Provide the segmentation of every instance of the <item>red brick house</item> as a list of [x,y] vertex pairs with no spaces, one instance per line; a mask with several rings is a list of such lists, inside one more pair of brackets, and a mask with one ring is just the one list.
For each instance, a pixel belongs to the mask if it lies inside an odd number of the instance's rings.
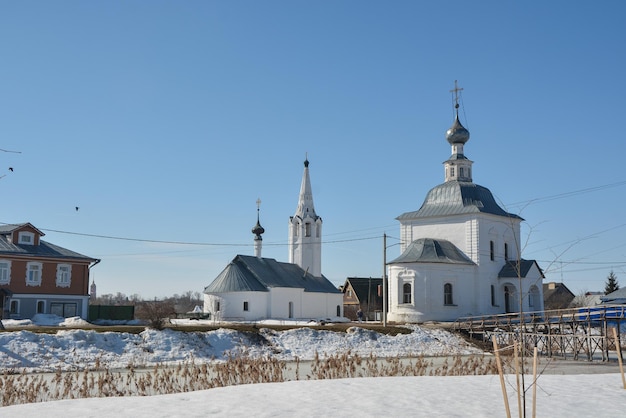
[[52,244],[41,239],[45,234],[29,223],[0,225],[0,318],[24,319],[31,318],[37,313],[54,314],[64,317],[78,316],[87,320],[89,297],[89,278],[90,268],[101,261]]

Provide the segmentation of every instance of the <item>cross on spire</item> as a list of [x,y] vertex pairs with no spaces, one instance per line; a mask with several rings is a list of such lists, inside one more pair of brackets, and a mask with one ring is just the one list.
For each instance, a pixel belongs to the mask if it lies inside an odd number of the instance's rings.
[[457,80],[456,79],[454,83],[455,85],[454,89],[450,90],[451,93],[454,93],[455,107],[457,110],[459,107],[459,92],[463,90],[463,88],[459,88],[457,82]]
[[261,200],[259,197],[256,201],[257,207],[257,211],[261,210],[260,209]]

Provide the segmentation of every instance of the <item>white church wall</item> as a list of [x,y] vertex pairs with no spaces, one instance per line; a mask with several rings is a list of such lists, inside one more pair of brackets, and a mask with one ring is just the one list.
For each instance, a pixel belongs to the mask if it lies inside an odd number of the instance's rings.
[[[310,318],[314,319],[319,318],[330,318],[338,316],[343,316],[343,294],[339,293],[339,294],[315,292],[304,292],[303,301],[302,318]],[[339,315],[337,315],[337,307],[339,307]]]
[[218,295],[204,295],[204,307],[203,311],[206,313],[211,313],[211,318],[216,320],[235,321],[249,321],[267,319],[268,305],[267,301],[269,292],[231,292]]
[[400,251],[403,252],[411,242],[420,238],[425,238],[444,239],[451,242],[455,245],[462,251],[467,254],[468,250],[466,240],[466,236],[465,225],[466,219],[456,219],[452,220],[447,218],[427,218],[423,219],[415,220],[401,224],[401,240]]
[[269,317],[276,319],[301,318],[302,312],[302,303],[304,290],[301,288],[275,288],[270,289],[269,307],[270,307]]
[[[480,309],[475,303],[477,286],[476,267],[466,265],[443,265],[436,263],[411,263],[406,265],[390,267],[390,309],[389,320],[400,322],[422,322],[434,320],[441,321],[452,321],[462,316],[470,315]],[[449,283],[452,287],[452,303],[445,305],[444,285]],[[412,290],[411,301],[405,304],[404,283],[410,284]]]
[[505,262],[505,244],[507,244],[508,254],[508,259],[513,261],[521,258],[520,235],[520,220],[515,218],[507,218],[485,215],[479,219],[481,231],[487,232],[480,235],[478,244],[481,249],[481,259],[484,262],[491,262],[490,255],[490,241],[494,241],[494,258],[493,262],[502,266]]

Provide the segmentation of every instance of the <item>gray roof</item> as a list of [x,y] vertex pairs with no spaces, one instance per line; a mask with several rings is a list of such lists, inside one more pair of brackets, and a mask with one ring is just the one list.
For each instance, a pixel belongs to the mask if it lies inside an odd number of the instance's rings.
[[88,261],[86,262],[96,261],[96,259],[75,252],[50,243],[42,240],[39,241],[39,245],[28,245],[11,243],[6,238],[6,236],[0,235],[0,256],[26,256],[33,257],[56,258],[61,258]]
[[449,181],[435,187],[429,191],[420,209],[416,211],[405,213],[396,218],[401,221],[411,219],[430,217],[477,213],[484,213],[517,219],[523,219],[517,215],[509,213],[504,210],[498,205],[489,189],[471,182]]
[[518,261],[508,261],[502,268],[498,274],[498,278],[518,278],[518,265],[519,267],[519,277],[526,277],[530,269],[533,265],[537,265],[537,268],[543,278],[543,273],[537,264],[535,260],[528,260],[522,259]]
[[421,238],[412,242],[399,257],[390,262],[389,264],[402,263],[438,263],[461,264],[475,264],[472,260],[467,257],[464,253],[453,244],[447,240],[426,238]]
[[621,288],[615,291],[603,296],[600,298],[603,303],[609,303],[613,302],[624,303],[623,301],[626,300],[626,286],[625,288]]
[[240,292],[245,291],[268,291],[272,287],[302,288],[307,292],[341,293],[329,280],[322,276],[316,277],[305,271],[296,264],[279,262],[273,259],[250,256],[237,255],[221,273],[204,289],[204,293]]
[[8,234],[13,232],[18,229],[20,229],[24,227],[30,227],[37,231],[41,236],[45,235],[45,234],[29,223],[22,223],[20,224],[6,224],[0,225],[0,234]]

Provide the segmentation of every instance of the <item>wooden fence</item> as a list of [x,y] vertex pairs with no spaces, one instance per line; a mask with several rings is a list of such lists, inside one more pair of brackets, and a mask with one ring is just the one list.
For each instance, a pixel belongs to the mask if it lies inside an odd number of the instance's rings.
[[[599,306],[546,311],[465,317],[457,319],[453,325],[454,329],[466,333],[471,337],[489,342],[495,336],[499,346],[512,346],[516,341],[524,349],[532,352],[536,346],[542,356],[608,361],[610,352],[622,347],[620,335],[626,331],[626,305],[605,305]],[[619,331],[616,340],[609,328],[615,328]]]

